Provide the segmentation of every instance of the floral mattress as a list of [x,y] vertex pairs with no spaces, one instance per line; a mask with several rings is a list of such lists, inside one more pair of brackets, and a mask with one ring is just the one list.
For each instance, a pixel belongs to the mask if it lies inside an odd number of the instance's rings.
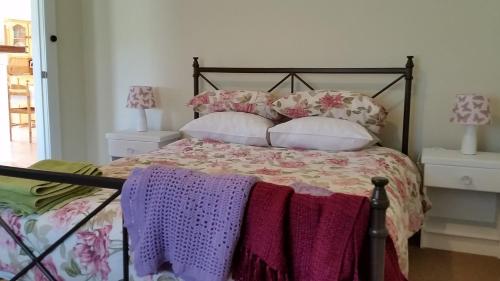
[[[387,214],[387,227],[396,247],[401,268],[404,273],[408,273],[408,258],[407,239],[420,228],[427,202],[421,188],[420,175],[416,167],[408,157],[392,149],[380,147],[373,147],[357,152],[340,152],[336,153],[313,150],[296,150],[280,148],[258,147],[216,142],[208,140],[184,139],[151,153],[117,160],[101,168],[105,176],[125,178],[134,167],[142,167],[154,164],[160,164],[188,168],[210,173],[235,173],[259,176],[264,181],[284,185],[300,182],[327,188],[333,191],[370,197],[372,188],[371,176],[384,176],[390,179],[387,188],[390,204]],[[115,200],[106,208],[43,261],[58,280],[122,280],[122,221],[119,200]],[[91,196],[77,200],[58,209],[52,210],[42,215],[34,215],[19,217],[7,209],[0,209],[2,218],[10,224],[16,232],[35,253],[40,253],[110,195],[112,191],[102,190]],[[7,235],[4,230],[0,228],[0,247],[5,250],[0,252],[0,278],[10,278],[30,261]],[[131,264],[132,280],[181,281],[169,272],[145,278],[136,277]],[[46,280],[38,269],[32,269],[22,280]]]

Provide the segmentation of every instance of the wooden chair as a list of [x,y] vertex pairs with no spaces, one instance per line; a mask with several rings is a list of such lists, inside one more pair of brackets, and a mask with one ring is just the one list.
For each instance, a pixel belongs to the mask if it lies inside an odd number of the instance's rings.
[[[30,82],[32,79],[32,74],[30,66],[30,58],[24,58],[15,57],[9,58],[8,73],[8,102],[9,124],[10,141],[12,141],[12,128],[15,126],[20,126],[27,125],[29,132],[29,142],[32,143],[32,129],[35,125],[35,121],[33,115],[35,112],[35,108],[31,101],[32,101],[32,95],[30,89]],[[17,97],[23,97],[26,99],[26,103],[19,106],[14,106],[13,100]],[[23,115],[27,115],[27,122],[23,122],[22,117],[19,115],[19,122],[14,124],[12,116],[14,114]]]
[[[29,142],[32,143],[32,128],[35,126],[34,121],[35,121],[32,117],[35,112],[35,109],[31,102],[31,92],[29,88],[29,82],[26,82],[26,85],[17,85],[19,84],[10,85],[8,89],[9,116],[9,125],[10,141],[12,141],[12,127],[17,126],[27,125],[29,133]],[[12,99],[17,96],[24,97],[26,98],[26,106],[17,107],[12,105]],[[19,123],[13,123],[12,113],[13,114],[27,115],[27,123],[23,123],[21,116],[19,119]]]

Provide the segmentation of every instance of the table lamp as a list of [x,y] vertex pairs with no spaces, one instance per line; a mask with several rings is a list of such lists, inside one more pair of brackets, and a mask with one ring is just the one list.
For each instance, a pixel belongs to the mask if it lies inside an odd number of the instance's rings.
[[145,109],[149,109],[157,107],[157,101],[155,96],[153,92],[153,88],[149,86],[131,86],[129,92],[127,103],[127,108],[132,108],[137,109],[138,113],[137,126],[137,131],[143,132],[148,130],[147,122],[147,118]]
[[465,132],[462,140],[461,153],[468,155],[474,155],[477,151],[477,126],[489,124],[491,120],[491,116],[489,102],[488,98],[482,95],[470,94],[461,94],[456,96],[455,105],[453,109],[453,114],[450,122],[465,125]]

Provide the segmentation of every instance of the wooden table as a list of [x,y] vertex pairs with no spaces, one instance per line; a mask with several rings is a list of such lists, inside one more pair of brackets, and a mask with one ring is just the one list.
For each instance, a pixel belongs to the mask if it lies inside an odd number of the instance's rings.
[[25,53],[26,51],[26,47],[13,46],[9,45],[0,45],[0,53]]

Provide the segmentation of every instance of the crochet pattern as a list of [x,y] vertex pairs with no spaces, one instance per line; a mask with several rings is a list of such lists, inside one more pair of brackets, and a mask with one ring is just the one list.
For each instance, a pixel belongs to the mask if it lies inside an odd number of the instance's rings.
[[237,175],[219,175],[213,176],[190,170],[159,166],[152,166],[145,169],[135,169],[125,183],[121,200],[124,216],[124,223],[130,233],[135,269],[140,276],[156,273],[167,264],[171,265],[174,273],[187,280],[201,280],[205,281],[226,280],[230,270],[233,252],[239,237],[241,223],[249,193],[256,180],[254,177]]

